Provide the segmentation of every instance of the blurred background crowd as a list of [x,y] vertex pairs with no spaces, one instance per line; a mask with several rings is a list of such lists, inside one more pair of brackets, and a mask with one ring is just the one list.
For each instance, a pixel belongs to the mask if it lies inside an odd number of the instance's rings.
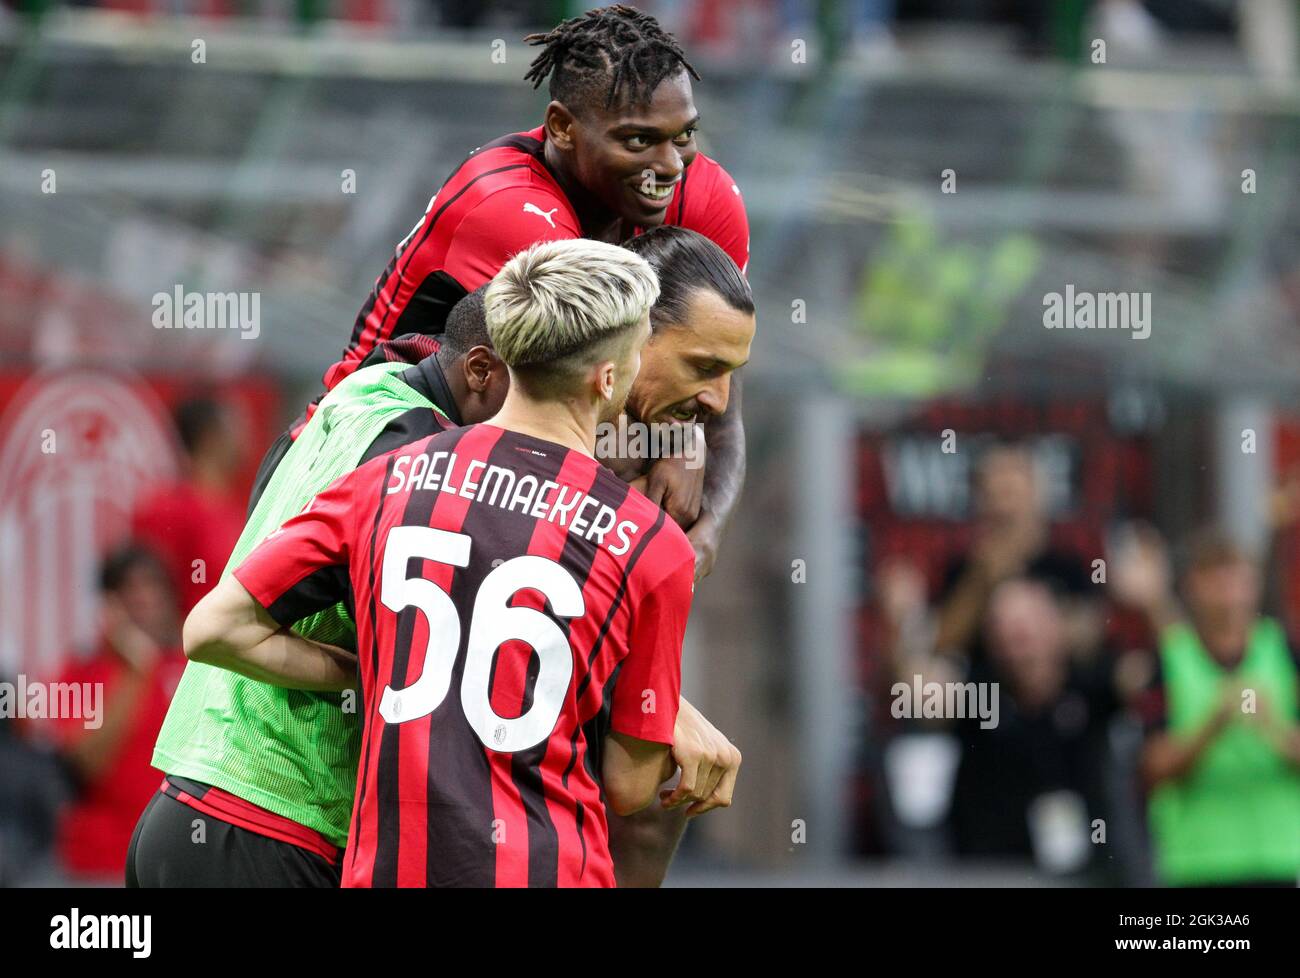
[[[746,755],[735,807],[693,825],[669,883],[1295,885],[1300,875],[1300,712],[1294,651],[1300,638],[1300,5],[1292,0],[668,0],[641,4],[678,35],[700,73],[701,145],[736,177],[748,209],[759,334],[747,374],[748,486],[713,575],[698,588],[685,664],[685,691]],[[481,142],[539,124],[545,96],[528,88],[523,34],[585,9],[571,2],[422,0],[0,0],[0,624],[0,679],[104,683],[103,724],[0,718],[0,885],[117,881],[133,822],[159,778],[147,760],[180,667],[179,622],[225,565],[262,451],[317,390],[374,279],[448,171]],[[155,329],[152,298],[176,289],[258,294],[259,333]],[[1149,294],[1151,331],[1044,329],[1044,297],[1066,289]],[[951,707],[996,693],[996,725]],[[923,707],[932,689],[954,694],[933,713]]]

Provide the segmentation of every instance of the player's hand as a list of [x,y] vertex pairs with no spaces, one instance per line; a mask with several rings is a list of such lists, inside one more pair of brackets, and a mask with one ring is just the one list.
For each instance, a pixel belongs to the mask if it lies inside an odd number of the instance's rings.
[[705,467],[700,459],[693,460],[680,457],[665,457],[656,460],[647,473],[645,494],[652,502],[661,507],[684,529],[690,529],[699,517],[703,500]]
[[686,816],[693,817],[719,807],[730,807],[742,757],[735,746],[683,697],[674,731],[673,759],[681,769],[678,786],[659,792],[663,808],[670,810],[686,805]]
[[695,578],[697,582],[709,574],[713,568],[721,541],[721,531],[716,519],[711,512],[704,511],[687,532],[687,537],[694,549],[696,557]]

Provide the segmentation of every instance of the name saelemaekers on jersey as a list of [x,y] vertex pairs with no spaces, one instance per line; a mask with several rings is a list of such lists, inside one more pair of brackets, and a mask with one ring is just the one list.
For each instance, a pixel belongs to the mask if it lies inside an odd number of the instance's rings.
[[[387,494],[423,491],[448,493],[537,519],[545,519],[606,548],[612,556],[620,556],[628,552],[640,527],[630,520],[619,521],[615,509],[583,491],[529,474],[519,477],[510,468],[476,459],[462,466],[455,452],[440,451],[435,453],[398,457],[393,466]],[[606,542],[605,537],[612,532],[617,543]]]

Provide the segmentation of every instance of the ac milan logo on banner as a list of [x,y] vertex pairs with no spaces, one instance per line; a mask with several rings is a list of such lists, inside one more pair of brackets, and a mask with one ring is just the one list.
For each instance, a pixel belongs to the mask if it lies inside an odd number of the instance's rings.
[[0,674],[44,674],[58,667],[63,654],[95,639],[99,602],[97,570],[105,551],[122,542],[129,530],[131,508],[142,490],[176,473],[177,450],[164,409],[144,382],[97,370],[35,375],[14,395],[0,421],[0,581]]

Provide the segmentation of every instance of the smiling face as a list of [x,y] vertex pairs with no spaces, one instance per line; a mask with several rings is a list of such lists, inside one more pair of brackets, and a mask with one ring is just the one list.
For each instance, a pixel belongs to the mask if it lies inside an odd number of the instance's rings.
[[646,423],[670,423],[704,419],[724,412],[728,403],[731,374],[748,360],[755,331],[755,314],[734,309],[714,291],[698,288],[690,296],[684,323],[659,326],[642,353],[641,366],[627,403],[628,414],[636,420]]
[[567,168],[589,194],[623,220],[646,227],[659,226],[675,196],[685,169],[698,153],[694,136],[700,119],[694,105],[690,77],[684,69],[664,80],[654,90],[648,103],[640,106],[591,107],[575,115],[554,101],[547,111],[547,135],[565,155]]

